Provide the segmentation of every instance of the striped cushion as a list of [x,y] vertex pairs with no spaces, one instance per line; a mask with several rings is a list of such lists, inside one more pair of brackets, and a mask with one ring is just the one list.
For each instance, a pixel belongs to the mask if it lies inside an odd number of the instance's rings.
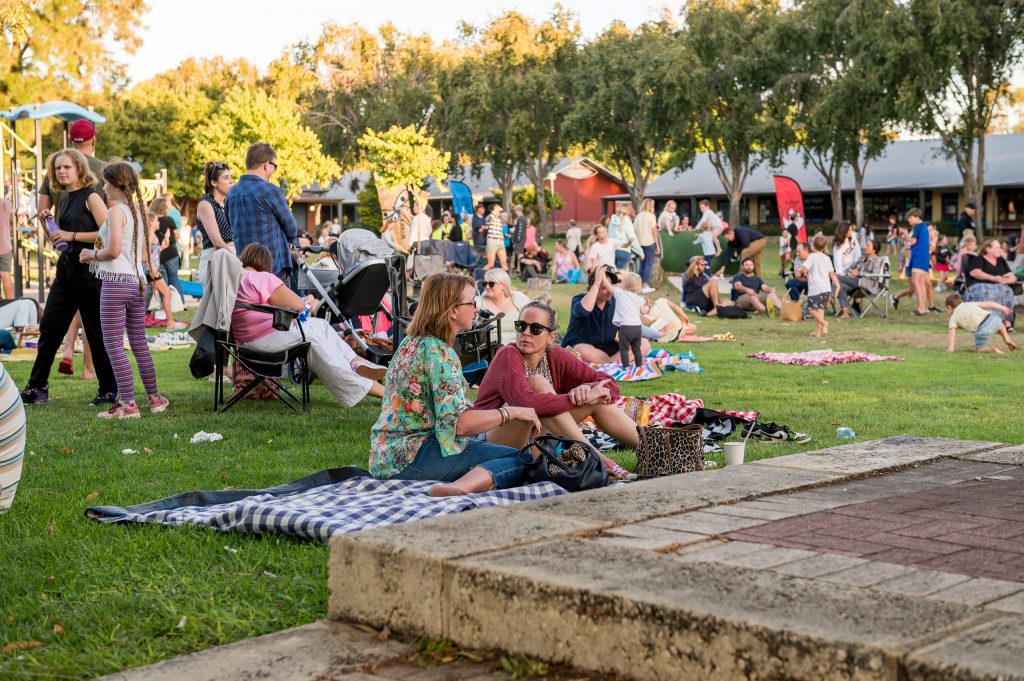
[[25,446],[26,422],[24,408],[16,385],[4,368],[0,364],[0,515],[11,506],[20,478]]

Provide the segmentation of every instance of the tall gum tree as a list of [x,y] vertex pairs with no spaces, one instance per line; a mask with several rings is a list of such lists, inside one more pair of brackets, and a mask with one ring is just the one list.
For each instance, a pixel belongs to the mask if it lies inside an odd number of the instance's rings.
[[963,181],[965,200],[975,202],[979,211],[978,228],[984,225],[984,176],[986,145],[985,134],[992,122],[994,113],[1005,98],[1014,67],[1021,62],[1024,33],[1024,3],[1019,0],[911,0],[898,5],[898,25],[906,27],[904,78],[899,102],[905,119],[917,132],[939,134],[945,155],[955,161]]
[[775,0],[690,0],[685,7],[686,41],[695,57],[693,67],[699,86],[695,92],[700,150],[706,151],[729,200],[729,222],[740,225],[743,187],[751,171],[763,162],[777,164],[782,151],[795,139],[787,111],[779,111],[773,88],[780,73],[787,73],[790,53],[775,47],[779,8]]
[[620,174],[626,182],[631,201],[638,210],[653,174],[661,170],[671,148],[677,150],[677,163],[684,166],[692,155],[692,145],[693,98],[692,59],[685,44],[677,35],[673,24],[666,16],[632,30],[620,23],[615,23],[582,50],[573,74],[574,105],[564,125],[568,137],[593,153]]
[[842,170],[849,165],[853,173],[855,185],[854,213],[856,224],[865,225],[863,186],[867,164],[881,155],[892,136],[891,131],[898,121],[895,90],[900,67],[898,56],[891,48],[886,18],[896,10],[894,0],[808,0],[798,5],[798,10],[787,14],[780,25],[778,48],[793,52],[792,71],[781,78],[776,86],[777,95],[791,99],[794,105],[793,120],[805,159],[830,186],[835,223],[845,218],[842,206]]

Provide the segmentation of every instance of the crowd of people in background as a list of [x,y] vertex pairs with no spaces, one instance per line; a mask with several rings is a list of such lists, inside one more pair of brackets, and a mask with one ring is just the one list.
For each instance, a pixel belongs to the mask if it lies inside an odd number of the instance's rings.
[[[470,242],[482,257],[471,308],[516,321],[502,329],[501,346],[530,345],[518,320],[546,315],[547,294],[526,295],[515,286],[514,276],[532,289],[537,279],[586,286],[572,301],[564,334],[549,324],[530,322],[526,328],[534,337],[550,333],[581,362],[641,364],[653,341],[671,340],[696,330],[688,315],[735,317],[760,314],[772,317],[787,304],[800,304],[800,316],[815,320],[815,337],[828,334],[830,313],[840,320],[862,313],[862,300],[881,296],[891,282],[906,280],[908,285],[887,300],[896,309],[904,299],[915,298],[915,317],[939,312],[935,294],[957,289],[945,298],[951,350],[957,328],[972,332],[978,351],[995,352],[988,339],[998,333],[1013,350],[1015,288],[1024,260],[1024,245],[989,239],[978,245],[973,203],[962,214],[956,239],[940,233],[916,207],[905,212],[905,225],[891,215],[883,244],[854,223],[840,222],[829,239],[820,231],[807,235],[804,217],[791,210],[779,236],[780,289],[765,280],[762,263],[768,237],[754,228],[730,224],[703,199],[694,225],[671,199],[658,214],[654,199],[646,198],[637,211],[625,201],[586,231],[572,220],[550,254],[540,241],[533,214],[516,204],[506,216],[500,203],[479,204],[465,222],[446,210],[435,220],[429,205],[414,204],[409,240],[412,253],[428,253],[432,241]],[[296,295],[295,244],[328,247],[341,237],[342,225],[330,219],[313,235],[299,228],[281,189],[271,181],[279,163],[272,147],[261,142],[247,149],[245,170],[236,181],[227,163],[208,161],[192,226],[170,193],[143,203],[137,171],[127,162],[106,163],[96,158],[96,129],[85,120],[70,126],[71,147],[51,155],[37,199],[40,218],[54,217],[57,227],[49,237],[60,253],[45,309],[4,299],[0,314],[27,327],[38,322],[38,354],[21,399],[30,405],[48,402],[48,373],[59,349],[65,347],[57,371],[70,374],[79,325],[84,330],[85,376],[99,381],[93,405],[104,406],[103,418],[140,417],[130,363],[122,341],[125,332],[153,413],[163,412],[170,403],[158,392],[155,371],[145,339],[150,298],[157,295],[167,330],[178,328],[172,315],[185,297],[179,271],[198,257],[194,281],[217,286],[218,250],[239,256],[238,297],[250,303],[283,305],[300,311],[314,301]],[[367,396],[385,397],[385,368],[369,363],[316,320],[308,330],[314,370],[338,402],[349,407]],[[690,231],[696,254],[682,273],[680,302],[649,299],[665,240]],[[255,348],[282,347],[293,339],[250,311],[235,311],[238,340]],[[0,287],[10,292],[8,252],[0,239]],[[736,262],[739,271],[726,281],[725,267]],[[895,273],[889,276],[890,256],[895,259]],[[501,414],[504,424],[518,419]]]

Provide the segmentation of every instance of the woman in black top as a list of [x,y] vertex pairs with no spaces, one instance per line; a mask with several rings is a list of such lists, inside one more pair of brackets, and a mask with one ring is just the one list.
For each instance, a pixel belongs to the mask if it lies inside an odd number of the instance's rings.
[[989,239],[983,245],[979,254],[970,258],[969,262],[961,264],[961,268],[965,273],[965,284],[966,290],[962,300],[966,302],[976,302],[989,301],[999,303],[1011,311],[1009,318],[1003,320],[1008,331],[1012,332],[1015,317],[1012,285],[1016,282],[1016,276],[1012,273],[1006,260],[1001,256],[1002,248],[1001,243],[996,239]]
[[177,247],[178,239],[177,227],[169,214],[170,205],[163,197],[154,200],[150,207],[158,216],[157,237],[161,243],[160,260],[160,272],[169,286],[175,287],[184,302],[184,295],[178,274],[180,267],[180,255]]
[[67,244],[58,260],[55,275],[40,323],[40,336],[37,355],[28,383],[21,395],[25,404],[44,404],[48,402],[48,376],[57,351],[76,313],[80,312],[85,333],[92,350],[93,361],[99,384],[99,393],[91,402],[95,405],[113,403],[116,398],[116,381],[104,346],[100,318],[100,281],[90,271],[88,265],[80,263],[79,256],[82,249],[95,243],[100,225],[107,219],[107,208],[94,187],[95,180],[89,172],[86,158],[78,151],[67,149],[51,155],[47,162],[47,171],[52,187],[68,192],[60,204],[56,222],[60,229],[50,235],[54,245]]
[[209,264],[217,248],[235,251],[230,223],[224,209],[224,199],[228,189],[232,186],[233,182],[230,170],[226,164],[218,162],[208,162],[205,166],[204,194],[198,203],[196,219],[196,225],[202,235],[202,250],[199,269],[199,281],[205,284],[207,279]]

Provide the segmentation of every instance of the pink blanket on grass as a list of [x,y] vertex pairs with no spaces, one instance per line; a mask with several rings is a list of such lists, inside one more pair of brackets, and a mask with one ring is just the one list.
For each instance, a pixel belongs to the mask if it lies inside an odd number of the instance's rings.
[[771,363],[807,366],[820,366],[861,362],[894,361],[904,361],[905,358],[894,356],[883,356],[857,351],[834,351],[830,349],[802,352],[781,353],[759,352],[748,355],[748,358],[757,359]]

